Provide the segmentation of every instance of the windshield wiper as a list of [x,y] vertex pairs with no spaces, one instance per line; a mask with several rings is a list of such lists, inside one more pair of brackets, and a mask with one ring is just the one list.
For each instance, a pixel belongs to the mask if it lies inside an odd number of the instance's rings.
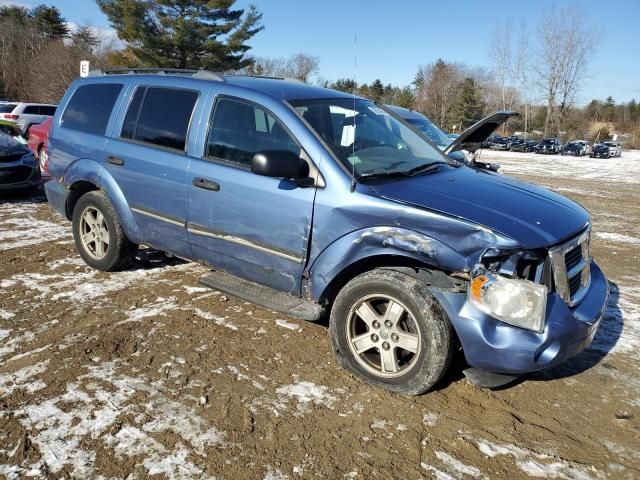
[[410,176],[408,171],[390,171],[388,172],[380,172],[363,174],[358,176],[357,179],[359,181],[367,179],[383,178],[388,177],[406,176]]
[[409,170],[405,173],[410,176],[414,176],[424,174],[434,173],[441,166],[439,165],[449,164],[446,162],[436,161],[438,162],[433,162],[426,164],[420,165]]

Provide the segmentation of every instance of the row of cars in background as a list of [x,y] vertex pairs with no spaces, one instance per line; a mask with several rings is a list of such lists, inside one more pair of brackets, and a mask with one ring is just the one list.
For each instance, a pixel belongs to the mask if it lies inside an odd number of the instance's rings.
[[531,152],[542,154],[554,154],[580,156],[584,156],[588,155],[592,158],[601,158],[620,157],[622,152],[620,144],[612,141],[597,142],[593,145],[589,142],[585,140],[573,140],[564,144],[557,138],[545,138],[540,141],[520,138],[516,136],[503,137],[495,135],[490,137],[483,143],[482,147],[497,150],[518,152],[522,152],[526,153]]
[[0,105],[0,190],[13,190],[39,187],[43,180],[48,179],[48,169],[46,143],[53,116],[57,107],[53,105],[2,101]]

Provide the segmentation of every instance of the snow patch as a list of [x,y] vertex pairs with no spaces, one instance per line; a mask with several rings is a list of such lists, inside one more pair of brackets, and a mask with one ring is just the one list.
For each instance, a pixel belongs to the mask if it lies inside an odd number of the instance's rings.
[[613,242],[618,243],[622,243],[636,245],[640,245],[640,238],[630,236],[616,233],[602,232],[595,232],[595,236],[604,240]]
[[282,319],[276,319],[275,321],[276,325],[287,329],[299,332],[303,332],[303,328],[299,325],[295,323],[287,321],[288,320]]

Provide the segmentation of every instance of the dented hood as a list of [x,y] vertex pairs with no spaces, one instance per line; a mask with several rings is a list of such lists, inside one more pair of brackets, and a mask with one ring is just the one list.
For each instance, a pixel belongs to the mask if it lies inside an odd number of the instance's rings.
[[436,173],[369,185],[377,195],[388,199],[457,217],[479,224],[512,238],[525,248],[547,247],[568,238],[582,229],[590,220],[588,212],[581,206],[565,197],[544,188],[508,177],[466,167],[455,168],[443,165]]

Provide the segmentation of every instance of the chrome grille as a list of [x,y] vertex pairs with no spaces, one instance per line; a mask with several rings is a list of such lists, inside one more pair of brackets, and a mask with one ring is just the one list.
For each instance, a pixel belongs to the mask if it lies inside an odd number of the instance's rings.
[[591,258],[590,243],[591,228],[585,231],[564,244],[554,247],[549,250],[549,254],[553,267],[553,273],[556,291],[565,302],[571,306],[578,304],[587,292],[590,282],[590,262]]

